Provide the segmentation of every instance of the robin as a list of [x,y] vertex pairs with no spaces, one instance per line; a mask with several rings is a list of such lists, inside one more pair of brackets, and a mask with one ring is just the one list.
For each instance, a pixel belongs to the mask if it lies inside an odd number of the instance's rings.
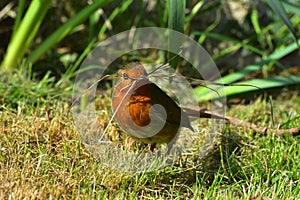
[[119,125],[125,132],[136,140],[151,144],[174,143],[175,139],[180,127],[185,127],[193,131],[192,127],[186,113],[182,111],[175,101],[171,98],[154,83],[148,79],[148,75],[143,65],[137,62],[133,62],[126,65],[117,72],[117,77],[114,86],[112,97],[112,106],[115,119]]

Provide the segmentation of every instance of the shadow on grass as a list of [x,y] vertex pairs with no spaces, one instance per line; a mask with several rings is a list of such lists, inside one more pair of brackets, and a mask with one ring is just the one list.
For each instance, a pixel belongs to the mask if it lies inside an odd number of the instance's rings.
[[217,183],[220,185],[227,185],[245,178],[240,172],[241,164],[236,158],[236,155],[240,155],[240,150],[243,145],[242,142],[242,137],[226,128],[220,138],[220,142],[214,146],[214,149],[205,157],[200,159],[200,158],[194,155],[193,161],[186,161],[182,160],[177,163],[158,171],[145,173],[130,177],[120,185],[120,188],[127,188],[140,184],[136,192],[139,193],[149,193],[161,191],[174,191],[174,193],[187,194],[196,192],[194,187],[201,188],[205,190]]

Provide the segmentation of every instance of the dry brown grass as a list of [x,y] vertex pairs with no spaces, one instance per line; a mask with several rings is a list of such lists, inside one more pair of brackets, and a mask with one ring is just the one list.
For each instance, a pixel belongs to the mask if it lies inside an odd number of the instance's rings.
[[[221,139],[204,160],[190,160],[186,163],[182,162],[155,172],[132,174],[113,170],[102,165],[82,144],[74,127],[69,104],[63,101],[35,108],[31,107],[25,112],[16,113],[3,106],[0,113],[0,169],[1,173],[0,180],[0,199],[8,198],[17,199],[27,198],[31,199],[60,198],[64,199],[109,198],[135,198],[139,197],[150,198],[165,198],[207,196],[213,195],[217,197],[227,196],[232,191],[232,197],[249,197],[253,194],[261,193],[268,188],[269,192],[265,196],[271,197],[275,194],[291,197],[296,194],[293,190],[285,189],[279,189],[284,187],[291,188],[299,187],[299,182],[295,179],[299,176],[300,163],[294,159],[297,155],[297,137],[293,138],[287,137],[279,140],[271,136],[265,137],[259,137],[244,129],[230,126],[224,130]],[[291,127],[299,126],[299,98],[295,96],[290,100],[285,99],[284,104],[280,100],[273,102],[276,109],[275,116],[278,122],[285,122],[292,118],[291,123],[285,125]],[[270,121],[266,113],[261,113],[262,107],[263,102],[258,101],[250,105],[244,106],[235,106],[228,112],[230,115],[264,124]],[[282,186],[275,190],[273,185],[266,184],[276,171],[284,171],[276,184]],[[273,155],[274,151],[279,151],[274,155],[284,153],[286,161],[275,165],[271,164],[280,158],[270,157],[266,155]],[[253,159],[252,155],[259,152],[262,147],[267,154],[259,153]],[[269,164],[260,167],[262,161]],[[254,181],[261,178],[261,182]],[[249,188],[242,191],[242,187]],[[121,132],[116,127],[115,131]]]

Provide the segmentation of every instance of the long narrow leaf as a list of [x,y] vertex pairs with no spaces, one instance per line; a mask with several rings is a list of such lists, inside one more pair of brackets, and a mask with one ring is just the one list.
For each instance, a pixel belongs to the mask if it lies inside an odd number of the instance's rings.
[[198,31],[194,31],[191,35],[192,36],[196,35],[200,35],[202,37],[207,37],[222,41],[226,41],[231,42],[234,44],[238,44],[238,45],[256,53],[262,55],[263,53],[263,52],[255,47],[248,44],[248,39],[243,41],[241,41],[237,39],[231,37],[216,33],[206,32],[208,31],[202,32]]
[[300,7],[299,2],[297,5],[297,2],[292,2],[284,1],[282,2],[284,7],[287,11],[288,11],[299,15],[300,13]]
[[91,14],[97,10],[98,8],[102,7],[112,1],[113,0],[100,0],[96,1],[92,4],[86,7],[68,21],[48,37],[38,48],[33,51],[31,55],[27,58],[27,63],[33,63],[35,62],[46,52],[54,45],[60,41],[68,34],[79,24],[86,20],[89,16]]
[[[271,54],[265,59],[261,61],[251,65],[246,66],[245,68],[240,71],[230,74],[226,76],[222,77],[222,83],[226,83],[226,84],[235,82],[243,78],[247,75],[260,69],[266,64],[267,64],[272,61],[278,60],[286,56],[291,53],[297,49],[297,43],[294,43],[288,46],[283,49],[279,49],[273,53]],[[300,40],[297,42],[300,43]]]
[[267,0],[267,1],[270,6],[274,11],[277,15],[278,14],[281,19],[285,24],[293,35],[294,39],[297,41],[298,38],[297,37],[296,31],[294,29],[291,23],[283,6],[281,1],[279,0]]
[[[281,59],[294,51],[298,48],[297,44],[296,42],[288,46],[283,49],[277,49],[274,53],[270,54],[267,58],[259,62],[247,66],[241,70],[237,72],[224,76],[221,80],[215,80],[214,82],[220,83],[227,84],[233,83],[243,78],[247,75],[261,69],[265,64],[269,64],[271,61],[275,61]],[[200,96],[202,95],[203,96],[207,95],[208,91],[204,88],[202,87],[199,87],[195,88],[195,93]],[[297,42],[300,43],[300,40]]]
[[12,36],[11,35],[12,39],[19,26],[22,19],[23,14],[25,6],[26,0],[19,0],[18,3],[18,7],[17,16],[15,20],[13,31]]
[[[238,85],[236,86],[228,86],[224,87],[224,92],[221,93],[225,95],[227,96],[238,95],[239,95],[243,93],[252,92],[261,92],[263,91],[258,88],[260,88],[264,90],[268,89],[284,87],[296,85],[300,85],[300,76],[275,76],[277,77],[272,77],[264,79],[256,79],[235,83]],[[207,91],[205,95],[200,95],[196,93],[197,99],[199,101],[207,101],[216,98],[220,98],[220,94],[213,92],[209,91],[209,89],[205,88],[203,89]],[[252,85],[250,86],[246,86],[247,85]],[[241,86],[241,85],[245,85],[245,86]]]
[[[168,26],[171,31],[169,37],[168,45],[169,51],[176,50],[178,49],[179,52],[180,47],[182,44],[181,38],[177,38],[173,33],[172,31],[174,30],[183,33],[184,31],[185,11],[185,1],[179,0],[169,0],[169,17]],[[176,68],[177,64],[177,59],[175,59],[169,63],[174,69]],[[174,56],[174,54],[170,52],[169,52],[169,56],[168,54],[169,59]]]
[[41,23],[42,22],[52,0],[34,0],[30,5],[20,25],[17,29],[9,44],[3,61],[1,65],[4,70],[9,70],[17,67],[18,63],[23,57],[25,53],[32,41],[38,30]]
[[[120,13],[122,13],[132,4],[133,0],[129,0],[127,1],[126,1],[121,5],[114,9],[110,15],[108,21],[109,19],[109,22],[113,21]],[[101,38],[107,29],[108,27],[107,23],[105,23],[101,28],[99,32],[98,31],[98,36],[96,37]]]
[[185,10],[185,1],[179,0],[169,0],[169,24],[168,22],[169,29],[171,29],[182,33],[184,32],[184,28]]

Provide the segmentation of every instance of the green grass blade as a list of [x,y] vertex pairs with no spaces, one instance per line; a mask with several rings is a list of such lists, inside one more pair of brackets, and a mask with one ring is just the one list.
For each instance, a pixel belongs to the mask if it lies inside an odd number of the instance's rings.
[[[66,73],[67,75],[67,77],[71,77],[75,75],[75,72],[78,67],[82,62],[84,59],[90,52],[94,47],[97,42],[96,38],[95,40],[91,40],[89,43],[80,55],[72,67],[69,67]],[[129,0],[127,1],[126,1],[121,5],[114,9],[113,11],[108,18],[109,21],[111,22],[119,15],[128,9],[128,7],[132,4],[133,0]],[[101,39],[103,35],[106,31],[108,27],[108,26],[105,22],[97,34],[97,38]],[[105,20],[107,20],[106,18]]]
[[166,3],[164,8],[163,3],[162,1],[157,1],[157,9],[159,24],[160,27],[166,27],[166,23],[167,21],[165,17],[165,13],[167,12],[167,8],[166,7],[168,4],[167,5]]
[[25,6],[26,0],[19,0],[18,3],[18,7],[17,16],[15,20],[13,31],[12,36],[11,35],[12,39],[19,26],[22,19],[23,14]]
[[[109,19],[110,22],[114,20],[120,13],[122,13],[127,10],[128,7],[132,4],[133,0],[129,0],[127,1],[126,1],[121,5],[114,9],[112,13],[110,14]],[[104,34],[108,27],[109,26],[105,23],[101,28],[99,32],[98,33],[98,38],[102,38],[103,34]]]
[[255,8],[251,14],[251,21],[253,25],[255,31],[257,35],[261,34],[262,31],[260,26],[259,21],[258,13],[257,8],[256,10]]
[[283,6],[281,1],[279,0],[267,0],[267,2],[274,11],[277,15],[278,14],[281,19],[288,28],[293,35],[294,39],[297,41],[298,38],[297,37],[296,31],[294,29],[291,23]]
[[[300,85],[300,76],[275,76],[277,77],[272,77],[264,79],[255,79],[247,81],[240,82],[236,83],[242,85],[253,85],[251,86],[227,86],[224,88],[224,92],[221,92],[227,96],[230,96],[239,95],[243,93],[254,92],[261,92],[263,91],[255,87],[258,87],[264,90],[268,89],[284,87],[296,85]],[[212,92],[209,89],[205,88],[203,89],[207,91],[205,95],[197,93],[197,90],[195,91],[197,98],[198,101],[207,101],[216,98],[220,98],[219,94]]]
[[[294,43],[288,46],[283,49],[277,49],[274,53],[270,54],[267,58],[261,61],[251,65],[246,66],[245,68],[235,73],[233,73],[223,77],[222,79],[222,83],[226,83],[227,84],[235,82],[243,78],[247,75],[260,69],[264,66],[263,65],[270,63],[272,61],[278,60],[286,56],[291,53],[297,49],[297,43]],[[221,82],[221,80],[220,80],[216,82]],[[297,42],[300,43],[300,40]]]
[[[169,0],[169,10],[168,27],[169,29],[183,33],[184,33],[185,10],[185,1],[179,0]],[[168,44],[168,49],[171,50],[177,50],[178,48],[178,52],[179,52],[182,41],[174,35],[172,31],[170,31],[169,39]],[[169,63],[175,70],[176,67],[178,62],[177,59],[175,59]],[[170,60],[175,54],[171,52],[170,51],[168,56]]]
[[[261,69],[264,65],[268,64],[273,61],[275,61],[281,59],[296,50],[297,50],[298,46],[297,46],[296,42],[292,44],[282,49],[282,48],[277,49],[274,53],[270,54],[267,58],[262,60],[262,61],[247,66],[241,70],[237,72],[224,76],[221,80],[215,80],[214,82],[218,83],[227,84],[233,83],[243,78],[247,75]],[[200,96],[204,96],[208,93],[207,89],[204,88],[200,86],[200,87],[195,88],[195,93]],[[298,43],[300,43],[300,40],[298,40]]]
[[169,24],[168,22],[169,29],[171,29],[182,33],[184,32],[184,28],[185,10],[185,1],[179,0],[169,0]]
[[300,5],[295,2],[293,2],[295,3],[284,1],[282,2],[285,9],[286,10],[295,14],[298,14],[299,16],[300,12]]
[[98,22],[99,24],[100,16],[100,12],[96,11],[94,13],[90,15],[89,20],[89,41],[93,40],[93,38],[95,38],[96,33],[96,29]]
[[[200,38],[203,37],[207,37],[212,38],[217,40],[230,42],[238,46],[243,47],[260,55],[263,55],[263,52],[257,48],[248,44],[248,39],[243,41],[241,41],[237,39],[231,37],[216,33],[213,33],[205,31],[203,32],[196,31],[192,33],[191,36],[198,35],[200,35]],[[203,41],[199,39],[199,40],[200,45]]]
[[215,29],[220,22],[221,20],[221,11],[219,10],[217,10],[216,14],[216,18],[212,24],[210,24],[200,36],[198,40],[198,43],[201,44],[203,43],[209,34],[211,34],[212,30]]
[[198,13],[202,7],[204,3],[204,1],[200,1],[194,5],[191,11],[190,15],[187,16],[185,20],[185,23],[190,23],[192,20]]
[[92,4],[86,7],[68,21],[48,37],[39,47],[34,50],[28,58],[26,62],[29,64],[29,63],[33,63],[35,62],[46,52],[54,45],[60,41],[67,35],[78,25],[87,19],[90,15],[91,14],[101,7],[102,7],[112,1],[110,0],[98,0],[100,1],[96,1]]
[[32,40],[36,34],[41,23],[42,22],[52,0],[36,0],[32,1],[20,25],[17,29],[9,44],[3,61],[0,67],[5,70],[9,71],[13,68],[17,67],[19,61],[22,59]]

